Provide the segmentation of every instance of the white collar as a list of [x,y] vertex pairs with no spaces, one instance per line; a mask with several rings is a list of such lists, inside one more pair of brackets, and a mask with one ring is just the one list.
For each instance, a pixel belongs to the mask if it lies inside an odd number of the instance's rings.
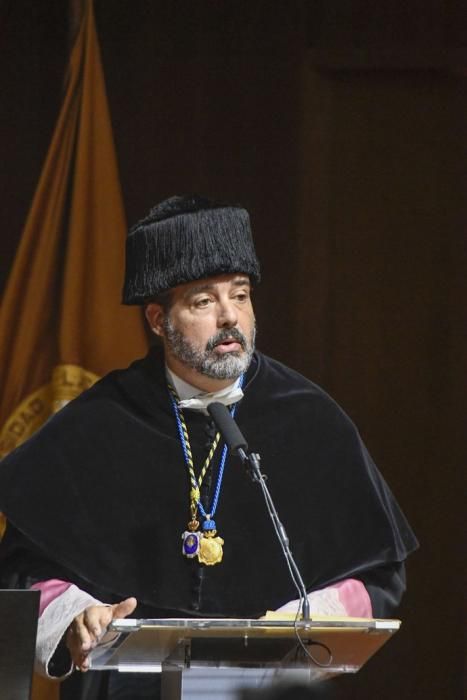
[[206,407],[213,402],[219,402],[228,405],[238,402],[243,397],[243,393],[240,387],[240,378],[238,378],[230,385],[222,389],[215,392],[207,393],[188,383],[175,374],[166,365],[166,372],[168,379],[174,387],[180,399],[179,404],[180,408],[188,408],[192,410],[197,410],[207,414]]

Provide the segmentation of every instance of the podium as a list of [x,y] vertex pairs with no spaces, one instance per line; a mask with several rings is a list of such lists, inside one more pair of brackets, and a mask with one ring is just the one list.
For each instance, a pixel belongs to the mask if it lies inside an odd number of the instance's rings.
[[342,673],[355,673],[400,627],[400,620],[325,617],[315,615],[311,621],[269,618],[261,619],[125,619],[113,621],[111,628],[121,634],[112,646],[104,650],[96,649],[91,656],[91,670],[116,670],[120,672],[146,672],[161,673],[162,700],[194,700],[198,698],[222,700],[234,700],[242,688],[255,688],[278,682],[309,683]]

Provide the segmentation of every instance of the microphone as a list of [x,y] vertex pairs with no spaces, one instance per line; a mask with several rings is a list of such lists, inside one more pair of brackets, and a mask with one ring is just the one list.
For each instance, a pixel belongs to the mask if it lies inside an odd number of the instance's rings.
[[226,406],[219,402],[213,402],[207,406],[207,411],[215,423],[229,449],[238,454],[246,465],[252,479],[260,484],[269,514],[287,563],[292,580],[299,593],[302,607],[302,616],[305,621],[310,621],[310,607],[305,586],[297,565],[290,549],[288,536],[280,520],[272,498],[265,482],[265,475],[261,474],[260,463],[260,455],[247,452],[248,444],[231,414]]
[[246,452],[248,449],[248,444],[226,406],[219,402],[212,402],[207,407],[208,412],[214,421],[229,449],[233,452],[239,453],[242,459],[246,458]]

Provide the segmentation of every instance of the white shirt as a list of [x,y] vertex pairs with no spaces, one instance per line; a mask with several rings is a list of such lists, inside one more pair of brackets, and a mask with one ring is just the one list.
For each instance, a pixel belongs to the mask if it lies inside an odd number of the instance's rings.
[[166,366],[166,373],[168,381],[172,384],[176,391],[180,400],[179,405],[182,408],[200,411],[207,414],[207,407],[210,403],[219,402],[225,405],[230,405],[239,401],[243,396],[243,392],[240,386],[240,377],[235,380],[232,384],[218,391],[209,393],[203,391],[186,382],[175,374]]

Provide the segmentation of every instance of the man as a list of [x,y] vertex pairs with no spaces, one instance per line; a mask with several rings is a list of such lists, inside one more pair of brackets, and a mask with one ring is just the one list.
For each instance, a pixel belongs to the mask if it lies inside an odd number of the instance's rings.
[[217,204],[195,196],[171,198],[157,206],[129,232],[124,303],[143,305],[150,328],[162,344],[124,371],[112,372],[61,411],[28,442],[5,459],[0,469],[0,508],[10,519],[3,548],[3,584],[38,587],[42,592],[37,659],[42,672],[57,676],[68,674],[73,666],[86,671],[90,649],[108,642],[107,626],[114,617],[229,616],[257,617],[274,608],[297,609],[296,594],[259,489],[225,448],[205,408],[215,400],[229,406],[254,452],[258,452],[308,591],[312,612],[388,617],[396,607],[405,588],[404,559],[416,546],[416,539],[348,417],[321,389],[292,370],[255,351],[255,321],[251,298],[252,286],[259,281],[259,266],[252,242],[248,213],[241,207]]

